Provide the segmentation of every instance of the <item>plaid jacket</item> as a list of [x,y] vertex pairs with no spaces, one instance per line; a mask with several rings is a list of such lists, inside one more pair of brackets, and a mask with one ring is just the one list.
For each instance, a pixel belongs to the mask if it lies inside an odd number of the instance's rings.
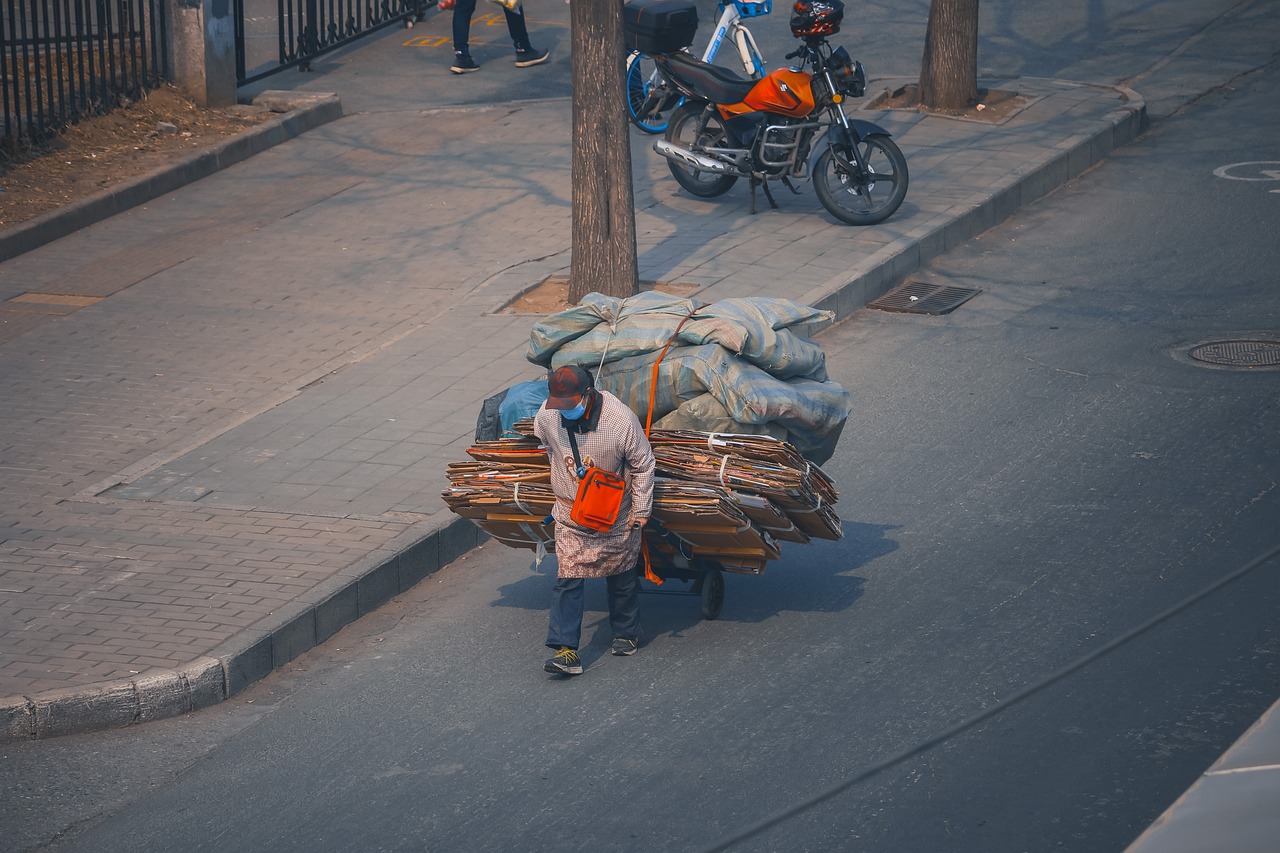
[[[651,511],[655,462],[651,447],[635,414],[608,391],[599,391],[601,410],[597,429],[575,435],[583,467],[593,466],[621,474],[627,479],[627,488],[615,527],[605,537],[627,532],[634,517],[649,517]],[[551,465],[551,486],[558,500],[553,512],[557,525],[575,526],[568,518],[578,485],[572,449],[559,411],[547,409],[544,405],[535,415],[534,432],[547,450]]]

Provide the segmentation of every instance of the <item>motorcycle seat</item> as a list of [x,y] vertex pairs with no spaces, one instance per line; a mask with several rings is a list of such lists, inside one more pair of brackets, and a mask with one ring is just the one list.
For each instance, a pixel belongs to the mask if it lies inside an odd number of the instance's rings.
[[693,92],[696,96],[718,104],[736,104],[741,102],[756,84],[756,80],[744,77],[726,68],[705,62],[687,53],[674,53],[653,57],[663,74],[667,76],[681,88]]

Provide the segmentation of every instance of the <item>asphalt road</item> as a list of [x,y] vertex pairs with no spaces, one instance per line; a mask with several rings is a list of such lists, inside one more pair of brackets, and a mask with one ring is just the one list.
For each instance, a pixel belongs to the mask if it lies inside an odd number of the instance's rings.
[[[1280,372],[1211,369],[1184,358],[1191,344],[1276,328],[1277,195],[1270,184],[1218,177],[1221,165],[1279,159],[1280,102],[1274,65],[1188,107],[1090,173],[931,266],[918,277],[983,290],[950,316],[921,317],[865,311],[821,335],[833,376],[854,392],[855,408],[837,456],[827,466],[842,488],[846,541],[789,548],[762,578],[730,576],[722,618],[704,622],[692,597],[644,597],[648,643],[635,658],[610,658],[600,589],[588,596],[586,676],[562,682],[541,672],[549,575],[532,573],[522,554],[489,544],[218,709],[140,728],[5,747],[6,848],[46,841],[56,850],[696,850],[986,710],[1163,611],[1272,546],[1280,523]],[[1273,618],[1280,579],[1273,565],[1220,592],[1093,665],[982,724],[735,848],[745,850],[1121,850],[1275,699],[1280,633]]]

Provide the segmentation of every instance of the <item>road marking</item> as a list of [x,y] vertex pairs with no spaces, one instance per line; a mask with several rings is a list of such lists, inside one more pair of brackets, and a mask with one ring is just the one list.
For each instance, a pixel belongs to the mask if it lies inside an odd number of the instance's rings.
[[1233,774],[1280,770],[1280,765],[1260,765],[1248,767],[1236,768],[1213,771],[1208,771],[1203,775],[1210,776],[1233,775]]
[[[1220,178],[1242,181],[1280,181],[1280,161],[1248,161],[1221,166],[1214,170],[1214,175]],[[1233,172],[1253,172],[1254,174],[1237,174]]]

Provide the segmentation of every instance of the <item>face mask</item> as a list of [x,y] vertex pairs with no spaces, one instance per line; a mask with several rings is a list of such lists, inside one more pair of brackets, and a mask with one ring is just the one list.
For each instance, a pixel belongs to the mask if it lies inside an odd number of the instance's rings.
[[580,399],[577,405],[571,409],[561,411],[561,416],[568,420],[575,421],[581,418],[585,412],[585,403]]

